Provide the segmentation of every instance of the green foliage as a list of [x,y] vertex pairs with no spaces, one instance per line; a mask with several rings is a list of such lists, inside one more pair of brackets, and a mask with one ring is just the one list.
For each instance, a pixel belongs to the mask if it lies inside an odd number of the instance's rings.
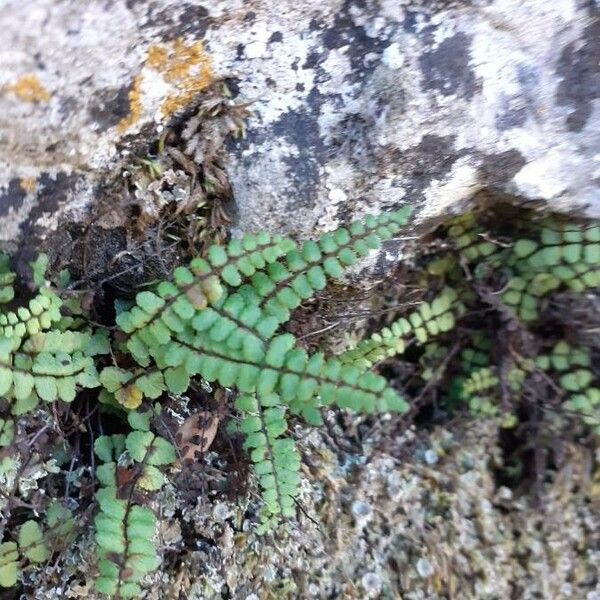
[[[210,246],[205,258],[196,258],[188,265],[175,268],[172,280],[160,282],[153,290],[145,290],[136,296],[135,305],[119,313],[116,320],[125,336],[119,350],[129,354],[140,367],[107,366],[100,373],[99,380],[114,404],[135,410],[146,399],[155,400],[165,392],[176,395],[185,393],[194,377],[240,391],[243,402],[256,397],[255,403],[242,418],[242,430],[250,441],[253,457],[264,454],[260,463],[271,463],[271,471],[260,476],[264,505],[262,530],[275,523],[278,517],[292,516],[299,466],[293,440],[282,435],[287,428],[286,412],[302,416],[308,423],[317,424],[321,422],[320,407],[334,405],[358,412],[407,411],[407,402],[380,376],[367,370],[367,365],[349,356],[327,357],[321,352],[310,354],[298,345],[294,335],[279,331],[300,303],[324,288],[328,279],[340,277],[345,269],[399,231],[410,215],[407,208],[375,217],[371,216],[298,246],[291,239],[262,233],[232,240],[225,246]],[[453,324],[452,292],[448,290],[437,299],[421,308],[427,322],[414,330],[417,337],[448,330]],[[127,436],[126,447],[133,460],[141,461],[148,444],[155,444],[154,435],[146,429]],[[162,456],[159,448],[145,460],[148,467],[153,465],[154,456]],[[397,334],[394,326],[384,337]],[[276,399],[278,405],[264,406]],[[269,445],[256,446],[257,440]],[[109,450],[98,448],[105,455]],[[370,358],[374,364],[373,347]]]
[[34,520],[27,520],[18,527],[16,541],[6,541],[0,545],[0,587],[8,588],[15,586],[21,574],[25,564],[42,565],[50,559],[53,550],[63,547],[68,543],[73,529],[73,517],[71,512],[61,504],[56,501],[49,505],[45,518],[45,529],[41,526],[39,522]]
[[451,288],[446,288],[431,302],[421,302],[418,309],[395,321],[391,325],[376,332],[369,338],[363,340],[354,348],[348,350],[339,357],[343,363],[350,363],[364,370],[369,368],[386,357],[402,354],[409,343],[414,339],[424,345],[430,338],[449,331],[454,328],[456,319],[463,311],[463,305],[458,300],[456,292]]
[[[488,331],[483,328],[467,333],[459,363],[451,365],[448,398],[451,405],[466,404],[475,416],[502,417],[505,424],[516,424],[514,414],[510,415],[511,408],[520,402],[525,391],[530,395],[545,382],[551,382],[564,396],[564,408],[581,414],[584,422],[598,430],[597,379],[592,368],[589,348],[572,346],[560,339],[546,355],[535,347],[539,328],[561,327],[560,323],[548,324],[553,319],[552,306],[557,294],[582,294],[600,285],[600,225],[596,222],[569,221],[553,216],[541,216],[528,220],[508,217],[515,240],[508,243],[501,233],[496,240],[492,229],[498,222],[485,223],[472,213],[452,219],[441,228],[440,235],[445,241],[445,250],[425,261],[423,286],[452,285],[466,312],[487,310],[491,317],[496,310],[495,325]],[[423,338],[426,356],[437,357],[438,364],[445,358]],[[541,396],[548,396],[549,391],[540,391]],[[569,310],[563,316],[568,323]],[[423,375],[433,370],[429,365]]]
[[[264,233],[249,234],[209,248],[203,256],[175,269],[171,278],[139,292],[134,301],[117,301],[116,330],[111,334],[90,324],[76,294],[61,299],[46,280],[47,257],[31,263],[37,293],[17,307],[8,257],[0,254],[0,303],[12,303],[0,315],[0,394],[7,402],[0,416],[0,447],[14,449],[22,424],[18,418],[43,402],[72,402],[82,388],[100,388],[101,408],[127,418],[129,433],[98,436],[94,443],[98,511],[94,520],[98,559],[97,591],[114,597],[131,598],[142,594],[141,580],[160,564],[155,538],[157,519],[150,508],[154,495],[166,482],[165,469],[177,460],[174,446],[155,432],[160,403],[141,411],[165,394],[182,395],[199,379],[232,390],[239,419],[237,426],[253,464],[262,499],[258,532],[265,533],[285,519],[294,518],[300,485],[300,457],[288,424],[291,416],[319,426],[324,409],[334,407],[364,413],[409,411],[404,395],[418,399],[436,384],[436,394],[451,407],[466,406],[477,417],[502,418],[505,425],[515,424],[514,407],[541,375],[557,389],[564,409],[600,434],[600,383],[592,364],[590,345],[573,346],[559,340],[553,345],[531,342],[547,323],[556,294],[580,295],[600,285],[600,226],[543,217],[515,226],[517,236],[511,244],[502,230],[496,239],[473,214],[457,217],[441,228],[442,250],[419,260],[418,287],[426,290],[424,302],[396,314],[393,321],[337,355],[308,351],[285,327],[293,311],[375,248],[398,233],[409,218],[408,208],[367,218],[300,244],[286,237]],[[44,521],[26,520],[0,546],[0,586],[13,586],[28,565],[41,565],[74,534],[74,516],[60,503],[49,504]],[[372,368],[390,356],[413,363],[410,377],[392,385]],[[486,327],[478,326],[474,314],[485,315]],[[15,467],[7,455],[0,468]]]
[[16,543],[14,542],[5,542],[0,545],[0,587],[12,587],[17,583],[17,579],[20,573],[19,555]]
[[0,253],[0,304],[4,304],[10,302],[14,297],[14,289],[13,285],[17,275],[10,269],[10,260],[8,255],[4,253]]
[[33,409],[40,400],[50,402],[59,399],[70,403],[75,397],[78,389],[85,387],[95,387],[99,385],[98,377],[93,356],[108,352],[109,346],[106,336],[89,328],[81,331],[62,331],[52,328],[60,324],[62,317],[60,310],[61,300],[50,289],[42,289],[28,302],[28,308],[23,307],[0,314],[0,394],[9,402],[12,415],[20,415]]
[[[99,459],[104,462],[96,469],[96,475],[102,486],[96,494],[100,510],[95,519],[95,537],[99,550],[99,576],[96,580],[96,588],[103,593],[123,598],[134,598],[141,594],[140,582],[143,577],[157,568],[160,562],[154,540],[157,519],[150,509],[140,504],[140,500],[146,492],[159,490],[165,482],[164,474],[156,467],[172,463],[176,457],[174,447],[166,440],[149,431],[151,413],[130,412],[128,416],[129,424],[135,429],[127,435],[100,436],[95,442],[94,450]],[[125,485],[120,485],[117,475],[118,468],[132,474]]]
[[280,517],[295,517],[294,499],[297,494],[299,483],[300,456],[295,447],[293,439],[285,434],[287,430],[287,423],[285,417],[285,409],[276,393],[262,396],[258,399],[252,395],[240,395],[236,401],[236,408],[243,414],[240,429],[246,435],[245,448],[249,450],[262,491],[263,507],[259,532],[266,532],[274,525]]

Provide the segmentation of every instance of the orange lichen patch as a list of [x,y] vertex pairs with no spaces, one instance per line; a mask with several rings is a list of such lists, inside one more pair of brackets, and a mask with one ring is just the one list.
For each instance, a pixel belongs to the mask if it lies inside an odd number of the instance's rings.
[[[151,45],[148,49],[144,67],[157,72],[170,87],[173,91],[166,97],[161,106],[161,114],[166,117],[189,104],[196,94],[204,90],[213,81],[213,71],[211,61],[200,40],[188,43],[181,38],[169,43]],[[129,93],[130,113],[116,125],[118,132],[124,132],[140,118],[142,112],[141,91],[142,75],[138,74],[133,81],[132,87]]]
[[158,71],[164,70],[167,63],[168,55],[168,50],[163,46],[157,45],[153,45],[148,48],[146,63],[146,65]]
[[130,104],[130,111],[128,116],[122,119],[116,126],[117,130],[121,133],[125,131],[139,119],[142,111],[141,94],[142,75],[136,75],[133,79],[133,83],[128,95]]
[[32,177],[23,177],[19,179],[19,184],[22,190],[29,193],[32,193],[36,191],[36,179]]
[[174,92],[165,99],[161,106],[161,111],[164,116],[168,116],[187,105],[195,95],[205,89],[213,79],[213,71],[211,59],[206,52],[201,41],[187,43],[181,38],[169,44],[151,46],[148,51],[147,66],[160,73],[166,82],[175,88]]
[[13,83],[5,85],[4,89],[14,93],[20,99],[26,102],[46,102],[50,100],[51,96],[50,92],[44,87],[37,76],[33,74],[25,74],[20,77]]

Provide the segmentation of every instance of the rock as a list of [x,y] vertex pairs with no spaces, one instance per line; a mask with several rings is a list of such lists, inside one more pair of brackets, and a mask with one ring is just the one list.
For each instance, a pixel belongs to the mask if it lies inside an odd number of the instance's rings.
[[[237,209],[236,225],[241,231],[263,227],[307,235],[338,224],[354,215],[410,203],[422,219],[461,209],[477,194],[493,199],[506,197],[543,202],[554,209],[600,215],[599,173],[600,141],[600,9],[598,3],[569,0],[493,0],[473,2],[444,0],[333,0],[304,4],[289,0],[195,2],[116,0],[58,4],[54,0],[8,1],[0,16],[4,42],[0,48],[0,107],[2,134],[0,148],[0,241],[33,244],[57,227],[60,217],[68,212],[70,221],[82,220],[86,209],[103,194],[101,183],[123,167],[120,151],[131,139],[148,140],[213,77],[236,75],[239,101],[251,101],[254,112],[245,138],[230,145],[225,159]],[[189,76],[178,79],[176,65]]]
[[435,571],[434,570],[433,566],[430,561],[424,558],[420,558],[416,564],[416,569],[419,575],[423,578],[427,578],[432,576]]

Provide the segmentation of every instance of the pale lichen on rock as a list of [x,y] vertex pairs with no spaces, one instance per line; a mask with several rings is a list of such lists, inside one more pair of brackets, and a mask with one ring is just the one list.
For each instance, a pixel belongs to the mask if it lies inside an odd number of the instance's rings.
[[[37,0],[32,5],[10,1],[0,20],[6,42],[0,49],[0,85],[9,86],[25,73],[44,82],[40,90],[53,90],[30,107],[7,92],[0,97],[4,128],[0,159],[4,167],[0,184],[4,206],[3,240],[16,239],[30,227],[44,201],[43,185],[22,203],[9,186],[15,178],[57,177],[58,172],[91,183],[115,162],[115,143],[186,105],[211,76],[237,76],[239,97],[252,103],[255,114],[245,139],[231,146],[226,165],[234,190],[240,229],[262,226],[304,232],[338,223],[352,214],[408,202],[420,208],[422,217],[459,208],[478,190],[490,190],[528,200],[543,200],[554,208],[598,214],[598,89],[594,82],[598,61],[598,7],[591,3],[496,0],[489,2],[404,2],[336,0],[307,6],[289,1],[245,7],[233,0],[207,5],[200,3],[97,1],[76,5]],[[50,230],[64,210],[80,211],[94,201],[94,192],[66,190],[60,208],[44,215]]]

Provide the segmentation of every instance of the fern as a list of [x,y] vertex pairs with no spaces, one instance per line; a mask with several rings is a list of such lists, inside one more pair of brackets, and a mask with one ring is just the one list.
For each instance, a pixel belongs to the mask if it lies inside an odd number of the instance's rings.
[[366,370],[386,357],[402,354],[412,338],[423,344],[430,338],[449,331],[455,326],[456,318],[463,310],[463,306],[458,300],[457,293],[451,288],[445,288],[442,293],[431,302],[422,302],[416,310],[403,317],[358,343],[356,347],[345,351],[339,358],[344,363],[349,363]]
[[[100,510],[95,519],[95,537],[99,550],[98,575],[95,585],[100,592],[121,598],[133,598],[141,594],[140,580],[159,566],[160,562],[153,539],[156,527],[156,518],[151,510],[134,501],[134,492],[157,491],[164,484],[164,476],[157,467],[172,463],[176,457],[174,448],[170,443],[150,431],[150,412],[144,413],[131,412],[128,416],[129,423],[133,429],[127,436],[122,435],[102,436],[96,440],[94,448],[96,455],[104,462],[96,469],[96,475],[102,486],[96,494]],[[118,469],[131,470],[131,474],[126,485],[119,485]]]
[[41,527],[40,523],[34,520],[27,520],[18,527],[17,537],[16,541],[8,541],[0,544],[0,587],[8,588],[14,586],[21,577],[24,564],[39,565],[46,563],[50,558],[53,551],[65,546],[69,542],[74,526],[73,514],[65,507],[56,501],[49,505],[45,517],[45,528]]
[[258,398],[252,395],[240,395],[236,401],[236,408],[241,411],[243,416],[240,429],[246,435],[245,448],[251,450],[250,455],[261,486],[264,505],[261,515],[261,525],[258,530],[259,533],[264,533],[274,526],[280,517],[295,517],[295,499],[300,481],[298,472],[300,467],[300,457],[291,437],[284,435],[287,430],[287,423],[285,419],[285,410],[280,399],[275,393]]
[[4,253],[0,253],[0,304],[4,304],[13,300],[15,294],[13,285],[16,279],[16,274],[10,269],[10,257]]
[[[42,402],[73,401],[81,388],[101,387],[99,399],[128,414],[129,434],[99,436],[93,448],[101,463],[96,469],[98,513],[95,519],[95,538],[98,548],[97,591],[119,598],[140,596],[142,579],[157,568],[159,559],[154,537],[157,519],[147,505],[166,480],[162,468],[176,460],[173,445],[153,432],[151,418],[161,405],[143,413],[136,409],[166,394],[185,394],[196,377],[235,391],[239,423],[261,489],[260,533],[268,531],[283,519],[293,518],[300,485],[300,456],[287,424],[292,416],[318,426],[324,409],[333,406],[356,412],[408,411],[404,396],[371,368],[388,357],[402,355],[410,344],[415,347],[415,360],[424,389],[443,378],[449,401],[466,404],[474,415],[486,417],[506,416],[511,400],[520,398],[533,377],[541,372],[558,387],[565,409],[580,416],[583,423],[600,433],[600,385],[588,349],[559,342],[544,355],[537,350],[521,355],[513,349],[499,364],[496,338],[470,326],[472,311],[494,312],[510,331],[534,334],[555,292],[583,293],[600,285],[600,226],[543,217],[528,225],[515,224],[518,235],[514,243],[494,239],[473,215],[464,215],[443,226],[444,250],[427,259],[420,277],[422,286],[437,293],[338,356],[307,352],[284,326],[295,309],[379,245],[399,232],[411,212],[407,208],[365,219],[299,244],[283,236],[257,233],[209,247],[205,255],[175,269],[172,278],[138,294],[127,310],[118,310],[114,337],[90,326],[76,297],[64,301],[45,281],[46,258],[31,264],[39,292],[15,309],[13,277],[6,255],[0,255],[0,303],[12,303],[13,310],[0,311],[0,394],[7,402],[0,418],[0,448],[13,446],[19,417]],[[30,520],[0,546],[0,585],[14,585],[26,564],[42,564],[73,528],[73,518],[62,506],[48,508],[45,524]]]
[[[512,331],[520,328],[524,331],[538,322],[548,307],[553,293],[562,292],[581,294],[600,285],[600,225],[596,222],[578,223],[547,215],[532,221],[511,223],[519,234],[514,243],[506,243],[500,238],[496,242],[471,213],[451,220],[442,233],[455,250],[430,259],[425,266],[425,285],[431,285],[429,278],[442,278],[446,284],[455,287],[468,312],[481,300],[499,312]],[[471,347],[462,351],[460,372],[454,375],[450,387],[450,399],[466,402],[473,414],[480,416],[497,416],[507,409],[506,405],[500,410],[500,397],[518,399],[529,377],[541,371],[562,389],[566,399],[564,407],[582,415],[583,422],[596,428],[600,425],[596,378],[591,367],[589,349],[573,347],[563,341],[558,342],[549,354],[541,354],[533,359],[513,352],[503,359],[503,365],[494,365],[489,352],[495,340],[478,335],[470,338]],[[498,278],[499,272],[505,276],[500,290],[488,282]]]
[[[318,241],[306,241],[299,247],[290,239],[261,233],[231,240],[226,246],[211,246],[205,259],[196,257],[187,267],[177,267],[172,280],[159,283],[153,291],[147,290],[137,295],[135,306],[117,315],[117,323],[126,336],[120,347],[132,356],[140,367],[134,369],[113,365],[102,369],[99,379],[110,401],[129,409],[136,409],[145,398],[156,399],[166,392],[184,394],[196,375],[225,387],[236,387],[242,394],[240,402],[256,402],[242,420],[242,429],[261,425],[259,430],[249,432],[249,440],[266,439],[270,447],[250,446],[255,456],[264,451],[273,468],[264,481],[275,480],[275,487],[262,487],[265,506],[263,525],[274,523],[277,516],[289,517],[292,512],[295,489],[287,479],[296,481],[299,466],[291,438],[268,439],[270,429],[287,430],[285,413],[297,414],[313,425],[321,422],[320,407],[333,405],[358,411],[406,411],[408,404],[384,379],[348,358],[327,357],[322,353],[309,354],[298,346],[295,336],[278,330],[300,303],[325,287],[328,279],[340,277],[345,269],[399,231],[408,218],[408,208],[355,222],[332,233],[323,234]],[[445,307],[428,326],[432,328],[448,328],[448,299],[441,301]],[[276,402],[278,406],[265,406],[264,402]],[[278,468],[288,463],[287,471]],[[269,421],[277,415],[277,423]]]

